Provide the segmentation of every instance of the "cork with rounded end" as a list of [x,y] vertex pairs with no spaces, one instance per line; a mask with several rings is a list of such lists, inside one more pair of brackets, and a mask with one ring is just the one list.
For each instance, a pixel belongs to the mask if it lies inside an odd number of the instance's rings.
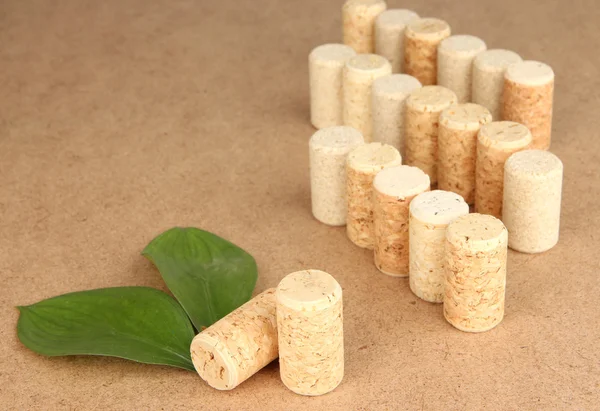
[[312,136],[309,142],[309,157],[311,190],[312,212],[315,218],[325,224],[335,226],[345,225],[347,212],[346,187],[346,162],[348,154],[355,148],[365,143],[362,136],[357,130],[350,127],[342,126],[335,126],[319,130]]
[[203,331],[194,338],[190,348],[192,361],[198,374],[212,387],[221,390],[230,390],[236,387],[272,361],[278,357],[278,345],[275,288],[265,291]]
[[443,303],[445,276],[445,235],[448,224],[457,218],[469,213],[469,206],[460,195],[447,191],[435,190],[419,194],[410,204],[409,235],[409,260],[410,264],[409,279],[410,288],[415,295],[426,301],[434,303]]
[[373,182],[373,211],[375,240],[374,245],[374,261],[377,268],[384,274],[397,277],[405,277],[409,275],[409,205],[413,198],[430,189],[430,181],[428,175],[418,168],[409,166],[396,166],[384,169],[377,174]]
[[439,117],[441,112],[451,106],[457,104],[457,97],[455,93],[445,87],[437,86],[426,86],[412,92],[406,101],[405,107],[404,160],[405,164],[418,167],[428,174],[432,185],[437,184],[438,139]]
[[549,250],[557,244],[559,237],[560,216],[563,172],[563,165],[559,158],[552,153],[540,150],[526,150],[515,153],[505,162],[504,175],[503,220],[509,232],[509,246],[515,250],[527,253],[539,253]]
[[405,30],[405,40],[404,69],[405,73],[413,76],[419,80],[423,85],[435,85],[437,81],[437,48],[441,41],[450,36],[451,32],[449,24],[443,20],[432,18],[422,18],[411,21],[407,26]]
[[421,83],[415,78],[411,76],[403,74],[396,74],[376,79],[373,83],[372,92],[373,141],[391,145],[399,150],[402,156],[404,152],[404,135],[405,101],[412,91],[421,87]]
[[362,54],[374,53],[375,49],[375,21],[378,15],[385,11],[387,7],[386,1],[380,0],[349,0],[344,3],[342,10],[343,30],[343,42],[354,49],[357,53]]
[[375,79],[391,74],[391,65],[386,59],[380,56],[369,54],[362,54],[354,57],[347,61],[343,73],[343,121],[344,125],[353,127],[361,132],[366,142],[371,142],[373,133],[372,118],[372,85]]
[[404,62],[404,32],[407,24],[416,19],[419,18],[418,14],[410,10],[402,9],[391,9],[383,12],[375,19],[375,53],[384,57],[391,63],[393,73],[402,73]]
[[461,195],[468,204],[473,204],[474,200],[477,141],[477,135],[481,126],[493,121],[489,111],[482,106],[471,103],[467,103],[449,107],[440,114],[438,141],[438,189],[454,192]]
[[477,55],[473,61],[472,86],[472,102],[484,106],[491,112],[493,120],[497,121],[502,119],[502,98],[504,83],[504,75],[509,65],[523,61],[517,53],[508,50],[500,49],[491,49],[483,52]]
[[281,378],[286,387],[298,394],[313,396],[325,394],[336,388],[343,379],[344,369],[343,317],[342,289],[335,279],[327,273],[317,270],[306,270],[292,273],[285,277],[277,287],[277,320],[279,344],[279,361]]
[[446,247],[445,256],[446,260],[443,310],[445,319],[457,329],[467,332],[483,332],[492,329],[502,321],[504,314],[507,256],[507,231],[501,221],[492,216],[474,213],[459,217],[449,224],[446,230]]
[[359,247],[373,249],[374,243],[373,208],[372,203],[373,180],[376,174],[381,170],[388,167],[400,165],[402,161],[401,155],[394,147],[375,142],[358,147],[349,154],[346,167],[347,173],[347,203],[348,211],[346,221],[348,238]]
[[311,122],[315,128],[322,129],[320,128],[342,125],[343,121],[342,76],[344,66],[348,59],[356,55],[355,51],[351,47],[340,44],[324,44],[313,49],[309,56],[310,113],[311,113]]
[[550,148],[553,109],[554,73],[551,67],[543,63],[532,61],[524,61],[509,66],[505,73],[503,93],[503,119],[520,123],[528,127],[532,134],[532,148],[546,150]]
[[491,215],[500,219],[502,215],[502,203],[504,182],[504,163],[513,153],[526,149],[530,144],[532,139],[530,131],[524,125],[507,121],[499,121],[486,124],[478,132],[475,189],[475,212]]

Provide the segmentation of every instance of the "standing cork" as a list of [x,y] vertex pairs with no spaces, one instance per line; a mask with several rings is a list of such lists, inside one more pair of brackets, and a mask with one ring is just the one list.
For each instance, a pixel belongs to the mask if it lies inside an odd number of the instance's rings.
[[528,127],[532,134],[532,144],[530,148],[548,150],[551,144],[551,136],[553,105],[554,71],[546,64],[534,61],[524,61],[509,66],[505,74],[503,97],[503,119],[520,123]]
[[378,15],[385,11],[387,6],[384,0],[347,0],[342,9],[343,31],[343,42],[354,49],[357,53],[362,54],[374,53],[375,49],[375,21]]
[[278,357],[278,345],[275,288],[265,291],[197,335],[193,340],[190,347],[192,361],[197,372],[212,387],[221,390],[230,390],[236,387]]
[[374,260],[376,267],[383,273],[391,276],[404,277],[409,276],[409,206],[412,199],[416,196],[430,189],[430,181],[428,176],[421,170],[415,167],[405,166],[395,166],[380,171],[376,176],[373,182],[373,213],[375,232]]
[[531,132],[522,124],[506,121],[487,123],[480,130],[478,135],[476,167],[475,212],[490,215],[500,219],[502,215],[502,203],[504,182],[504,162],[514,153],[525,149],[531,142]]
[[375,22],[375,53],[384,57],[391,63],[393,73],[402,73],[404,62],[404,33],[407,24],[416,19],[419,18],[418,14],[410,10],[402,9],[393,9],[382,12],[377,18]]
[[446,248],[445,291],[443,305],[444,318],[457,329],[467,332],[483,332],[492,329],[502,321],[504,315],[507,251],[507,231],[501,221],[492,216],[479,214],[469,214],[458,218],[449,224],[446,231]]
[[477,55],[473,61],[472,102],[483,106],[489,109],[495,122],[502,119],[502,98],[505,72],[509,65],[523,61],[521,57],[514,52],[508,50],[498,49],[484,51]]
[[456,93],[459,103],[466,103],[471,101],[472,79],[472,72],[473,60],[477,55],[486,50],[487,47],[484,41],[477,37],[469,35],[455,35],[447,38],[441,42],[438,48],[438,61],[437,84],[448,88]]
[[414,20],[408,24],[405,30],[405,40],[404,69],[405,73],[414,76],[424,85],[435,85],[437,80],[437,47],[441,41],[450,36],[451,32],[450,26],[445,21],[433,18],[422,18]]
[[434,303],[443,303],[445,276],[445,238],[447,225],[457,218],[469,213],[469,206],[460,195],[447,191],[435,190],[420,194],[410,203],[409,238],[409,257],[410,263],[409,282],[412,292],[423,300]]
[[289,389],[298,394],[313,396],[325,394],[335,389],[343,379],[344,371],[343,317],[342,289],[336,280],[329,274],[318,270],[306,270],[292,273],[285,277],[277,288],[277,324],[278,328],[280,373],[282,381]]
[[413,91],[406,101],[405,114],[405,130],[404,141],[405,155],[404,159],[405,164],[418,167],[428,174],[432,185],[437,184],[438,139],[439,117],[441,112],[447,108],[457,103],[457,97],[455,93],[441,86],[427,86]]
[[387,167],[400,165],[402,160],[399,151],[393,147],[376,142],[357,147],[348,155],[347,166],[347,204],[348,210],[347,219],[347,234],[349,239],[359,247],[373,249],[374,243],[373,208],[372,203],[373,179],[379,171]]
[[509,246],[515,250],[527,253],[539,253],[549,250],[558,242],[559,236],[563,165],[559,158],[552,153],[539,150],[525,150],[514,154],[506,161],[504,171],[503,220],[509,232]]
[[469,205],[474,203],[476,154],[477,150],[477,135],[481,126],[490,122],[492,117],[489,111],[482,106],[470,103],[465,103],[448,108],[441,113],[439,122],[438,149],[438,188],[444,190],[451,191],[461,195]]
[[313,49],[309,56],[310,109],[311,111],[311,123],[318,129],[326,127],[341,125],[343,124],[343,110],[342,87],[343,69],[348,59],[356,55],[354,51],[351,47],[340,44],[324,44]]

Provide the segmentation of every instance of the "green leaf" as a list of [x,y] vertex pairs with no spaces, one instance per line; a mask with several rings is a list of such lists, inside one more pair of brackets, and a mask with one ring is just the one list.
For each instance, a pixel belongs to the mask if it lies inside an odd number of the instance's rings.
[[190,345],[194,335],[194,331],[183,309],[172,297],[160,291],[145,287],[116,287],[71,293],[44,300],[32,305],[19,307],[20,313],[17,327],[18,337],[25,346],[40,354],[48,356],[79,355],[102,355],[118,357],[145,363],[166,365],[194,370],[190,355]]
[[195,327],[200,330],[211,325],[250,299],[257,279],[257,267],[254,258],[237,246],[211,233],[195,228],[183,228],[175,227],[161,234],[149,243],[141,253],[156,265],[168,287],[186,311]]

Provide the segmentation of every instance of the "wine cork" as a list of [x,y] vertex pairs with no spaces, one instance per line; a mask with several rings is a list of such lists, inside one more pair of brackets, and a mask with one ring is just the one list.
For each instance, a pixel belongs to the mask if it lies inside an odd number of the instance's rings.
[[432,185],[437,183],[438,140],[439,118],[442,111],[453,105],[457,104],[457,97],[455,93],[441,86],[427,86],[413,91],[406,101],[405,108],[405,128],[404,141],[405,155],[404,160],[405,164],[418,167],[428,174]]
[[415,167],[407,166],[397,166],[384,169],[377,174],[373,182],[373,201],[375,237],[374,248],[374,261],[377,268],[384,274],[397,277],[407,277],[409,273],[409,205],[413,198],[430,189],[430,181],[428,176],[421,170]]
[[342,289],[336,280],[329,274],[318,270],[306,270],[292,273],[285,277],[277,287],[277,319],[279,346],[279,361],[281,378],[286,387],[298,394],[313,396],[325,394],[335,389],[343,379],[344,369],[343,314]]
[[423,85],[435,85],[437,81],[437,47],[441,41],[450,36],[451,32],[450,26],[443,20],[432,18],[422,18],[411,21],[407,26],[405,30],[405,40],[404,69],[405,73],[413,76],[419,80]]
[[445,238],[447,225],[457,218],[469,213],[469,206],[460,195],[447,191],[435,190],[420,194],[414,198],[410,204],[409,235],[409,260],[410,264],[409,279],[410,288],[415,295],[428,302],[443,303],[445,276]]
[[375,49],[375,21],[378,15],[385,11],[387,6],[384,0],[349,0],[344,3],[342,10],[343,30],[343,42],[354,49],[357,53],[362,54],[374,53]]
[[528,127],[532,134],[532,144],[530,148],[548,150],[551,144],[551,136],[553,105],[554,73],[550,66],[536,61],[524,61],[509,66],[506,71],[505,76],[503,94],[503,119],[520,123]]
[[342,87],[343,69],[348,59],[356,55],[355,51],[351,47],[340,44],[324,44],[313,49],[309,56],[310,113],[311,113],[311,122],[315,128],[320,129],[326,127],[337,126],[343,124],[343,110]]
[[475,212],[484,214],[488,214],[500,219],[502,215],[502,203],[504,182],[504,164],[511,155],[528,147],[532,139],[530,131],[521,124],[505,121],[492,122],[482,126],[478,134],[476,163]]
[[347,236],[353,243],[362,248],[373,249],[374,243],[373,208],[372,203],[373,179],[379,171],[387,167],[400,165],[402,160],[400,153],[394,147],[375,142],[355,148],[348,156],[347,165],[347,204],[348,210],[347,219]]
[[316,132],[311,138],[309,144],[309,155],[311,190],[312,211],[315,218],[325,224],[335,226],[345,225],[347,212],[346,187],[346,162],[348,154],[355,148],[365,143],[362,136],[357,130],[350,127],[342,126],[335,126],[322,129]]
[[471,101],[472,79],[472,72],[473,60],[477,55],[486,50],[487,47],[484,41],[477,37],[469,35],[454,35],[445,39],[439,44],[438,51],[438,61],[437,84],[448,88],[456,93],[459,103],[466,103]]
[[366,142],[371,142],[373,133],[372,118],[372,84],[375,79],[391,74],[391,65],[385,58],[375,55],[364,54],[353,57],[346,64],[343,74],[343,121],[344,125],[350,126],[360,131]]
[[404,33],[407,24],[416,19],[419,18],[418,14],[410,10],[402,9],[391,9],[383,12],[375,19],[375,53],[384,57],[391,63],[393,73],[402,73],[404,62]]
[[201,332],[193,340],[190,348],[192,361],[197,372],[210,386],[219,390],[232,390],[278,357],[278,345],[275,288],[265,291]]
[[403,74],[396,74],[376,79],[373,83],[372,92],[373,141],[391,145],[400,151],[403,156],[404,148],[404,135],[405,101],[411,92],[416,89],[421,88],[421,84],[418,80],[411,76]]
[[527,253],[539,253],[549,250],[558,242],[559,236],[563,165],[559,158],[549,152],[538,150],[525,150],[514,154],[505,162],[504,173],[503,220],[509,232],[509,246],[515,250]]
[[446,232],[446,269],[443,308],[444,316],[448,322],[458,329],[467,332],[483,332],[492,329],[502,321],[504,315],[507,251],[507,231],[501,221],[492,216],[473,213],[459,217],[448,225]]
[[467,103],[449,107],[440,114],[438,141],[438,189],[454,192],[461,195],[469,205],[474,203],[477,135],[481,126],[490,122],[492,118],[488,110],[482,106],[471,103]]
[[491,113],[494,121],[498,121],[502,119],[502,98],[505,72],[509,65],[523,61],[517,53],[508,50],[498,49],[483,51],[483,52],[477,55],[473,61],[472,88],[472,102],[486,107]]

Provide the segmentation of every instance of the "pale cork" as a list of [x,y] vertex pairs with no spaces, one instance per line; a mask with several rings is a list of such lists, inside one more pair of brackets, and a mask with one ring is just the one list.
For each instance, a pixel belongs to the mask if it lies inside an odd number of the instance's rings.
[[392,146],[379,143],[369,143],[354,149],[348,156],[346,169],[347,173],[347,233],[348,237],[353,243],[362,248],[373,249],[374,243],[373,208],[372,202],[373,180],[376,174],[384,168],[399,165],[403,162],[400,153]]
[[552,153],[540,150],[525,150],[514,154],[506,161],[504,171],[503,219],[509,232],[509,246],[515,250],[527,253],[538,253],[546,251],[555,246],[559,239],[560,216],[563,173],[563,165],[560,159]]
[[311,123],[315,128],[319,129],[343,124],[343,97],[342,93],[343,69],[347,61],[352,57],[356,55],[355,51],[350,47],[342,44],[324,44],[313,49],[309,56],[309,70],[310,104]]
[[469,213],[469,206],[460,195],[447,191],[435,190],[420,194],[414,198],[410,204],[409,235],[409,260],[410,264],[409,279],[410,288],[415,295],[428,302],[443,303],[445,276],[445,237],[447,225],[457,218]]
[[371,54],[364,54],[355,56],[348,60],[344,68],[343,75],[343,123],[360,131],[366,142],[371,142],[373,133],[372,102],[372,85],[375,79],[391,74],[391,64],[383,57]]
[[463,197],[468,204],[473,204],[475,188],[475,175],[477,144],[477,135],[481,126],[493,121],[489,111],[482,106],[471,103],[467,103],[450,107],[441,113],[439,123],[438,146],[438,189],[455,192]]
[[374,53],[375,49],[375,21],[378,15],[385,11],[387,7],[386,2],[382,0],[347,0],[343,6],[342,10],[343,32],[343,42],[354,49],[357,53],[362,54]]
[[405,107],[404,160],[405,164],[418,167],[428,174],[432,185],[437,184],[438,139],[439,117],[442,111],[451,106],[457,104],[457,95],[449,89],[439,86],[426,86],[412,92],[406,101]]
[[451,32],[449,24],[443,20],[432,18],[422,18],[411,21],[405,29],[405,37],[404,72],[415,77],[424,85],[435,85],[437,81],[437,48],[441,41],[450,36]]
[[531,148],[536,149],[549,150],[551,143],[551,135],[553,110],[554,72],[550,66],[536,61],[524,61],[509,66],[505,74],[503,94],[503,119],[520,123],[528,127],[532,134],[532,141]]
[[219,390],[230,390],[236,387],[278,357],[278,345],[275,288],[265,291],[203,331],[194,338],[190,348],[192,361],[197,372],[210,386]]
[[467,332],[483,332],[492,329],[502,321],[504,314],[507,258],[507,231],[501,221],[492,216],[474,213],[460,217],[449,224],[446,230],[446,260],[443,310],[444,316],[448,322],[458,329]]
[[404,64],[404,33],[407,24],[420,17],[414,11],[403,9],[391,9],[383,12],[375,19],[375,53],[384,57],[391,63],[393,73],[402,73]]
[[502,119],[502,99],[504,83],[504,77],[506,70],[511,64],[518,63],[522,61],[521,57],[516,53],[512,51],[501,49],[494,49],[484,51],[476,56],[473,62],[472,87],[472,102],[483,106],[489,109],[495,122]]
[[395,166],[384,169],[377,174],[373,182],[373,201],[375,238],[374,247],[374,261],[377,268],[384,274],[397,277],[407,277],[409,273],[409,205],[413,198],[430,189],[430,181],[428,176],[421,170],[415,167],[405,166]]
[[281,378],[286,387],[298,394],[312,396],[325,394],[335,389],[343,379],[344,371],[343,307],[342,290],[338,282],[329,274],[318,270],[306,270],[292,273],[285,277],[277,287],[277,319],[279,346],[279,361]]
[[502,215],[502,204],[504,181],[504,163],[513,153],[526,149],[531,143],[532,139],[530,131],[523,124],[507,121],[499,121],[486,124],[479,130],[477,146],[475,200],[474,207],[476,213],[488,214],[500,219]]
[[322,129],[313,134],[309,142],[309,156],[311,191],[312,212],[315,218],[325,224],[335,226],[342,226],[346,224],[347,207],[346,190],[347,183],[346,172],[346,163],[348,154],[355,148],[365,143],[364,139],[358,131],[350,127],[342,126],[335,126]]

